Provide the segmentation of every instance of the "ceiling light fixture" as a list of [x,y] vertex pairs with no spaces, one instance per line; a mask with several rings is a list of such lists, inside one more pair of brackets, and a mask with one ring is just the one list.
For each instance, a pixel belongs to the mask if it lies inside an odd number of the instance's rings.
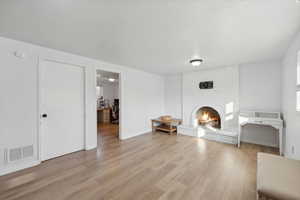
[[113,78],[109,78],[107,79],[111,82],[115,82],[115,79]]
[[191,62],[192,66],[196,67],[200,66],[203,62],[203,59],[192,59],[191,61],[190,59],[190,64]]

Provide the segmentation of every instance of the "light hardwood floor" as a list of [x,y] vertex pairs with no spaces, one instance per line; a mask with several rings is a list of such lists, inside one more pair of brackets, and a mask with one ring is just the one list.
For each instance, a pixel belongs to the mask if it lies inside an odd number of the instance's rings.
[[240,149],[230,145],[184,136],[167,135],[162,133],[149,133],[122,142],[110,135],[97,135],[103,138],[97,150],[79,152],[44,162],[39,166],[8,175],[0,177],[0,199],[56,200],[67,199],[86,200],[115,199],[130,200],[141,199],[145,200],[152,199],[166,199],[175,200],[179,199],[228,200],[240,200],[255,199],[256,177],[256,153],[260,151],[274,153],[278,152],[272,148],[255,145],[243,144]]

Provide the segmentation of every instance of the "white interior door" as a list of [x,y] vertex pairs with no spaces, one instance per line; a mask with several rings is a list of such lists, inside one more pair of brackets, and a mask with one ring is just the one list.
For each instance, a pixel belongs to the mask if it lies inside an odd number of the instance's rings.
[[42,61],[40,71],[41,69],[41,120],[42,124],[41,129],[41,154],[42,160],[46,160],[67,154],[73,152],[81,150],[84,148],[84,71],[82,67],[50,61]]

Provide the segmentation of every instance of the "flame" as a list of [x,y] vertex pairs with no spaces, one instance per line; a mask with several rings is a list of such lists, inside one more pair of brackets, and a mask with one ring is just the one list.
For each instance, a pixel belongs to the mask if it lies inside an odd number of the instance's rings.
[[200,119],[200,121],[206,123],[204,122],[209,122],[215,120],[215,118],[211,116],[209,112],[204,112],[200,117],[199,121]]
[[203,115],[201,117],[203,121],[208,121],[210,118],[208,112],[207,112],[203,113]]
[[215,127],[219,126],[220,121],[219,117],[214,115],[215,114],[208,112],[210,111],[202,111],[201,115],[199,116],[198,117],[198,124],[204,126],[210,126]]

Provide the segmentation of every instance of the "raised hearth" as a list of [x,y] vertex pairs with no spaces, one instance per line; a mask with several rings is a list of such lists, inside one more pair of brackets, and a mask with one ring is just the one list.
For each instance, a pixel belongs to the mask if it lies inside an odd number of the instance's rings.
[[202,126],[196,127],[182,125],[178,127],[178,134],[195,137],[207,139],[225,143],[234,144],[238,144],[238,130],[228,130],[214,129]]

